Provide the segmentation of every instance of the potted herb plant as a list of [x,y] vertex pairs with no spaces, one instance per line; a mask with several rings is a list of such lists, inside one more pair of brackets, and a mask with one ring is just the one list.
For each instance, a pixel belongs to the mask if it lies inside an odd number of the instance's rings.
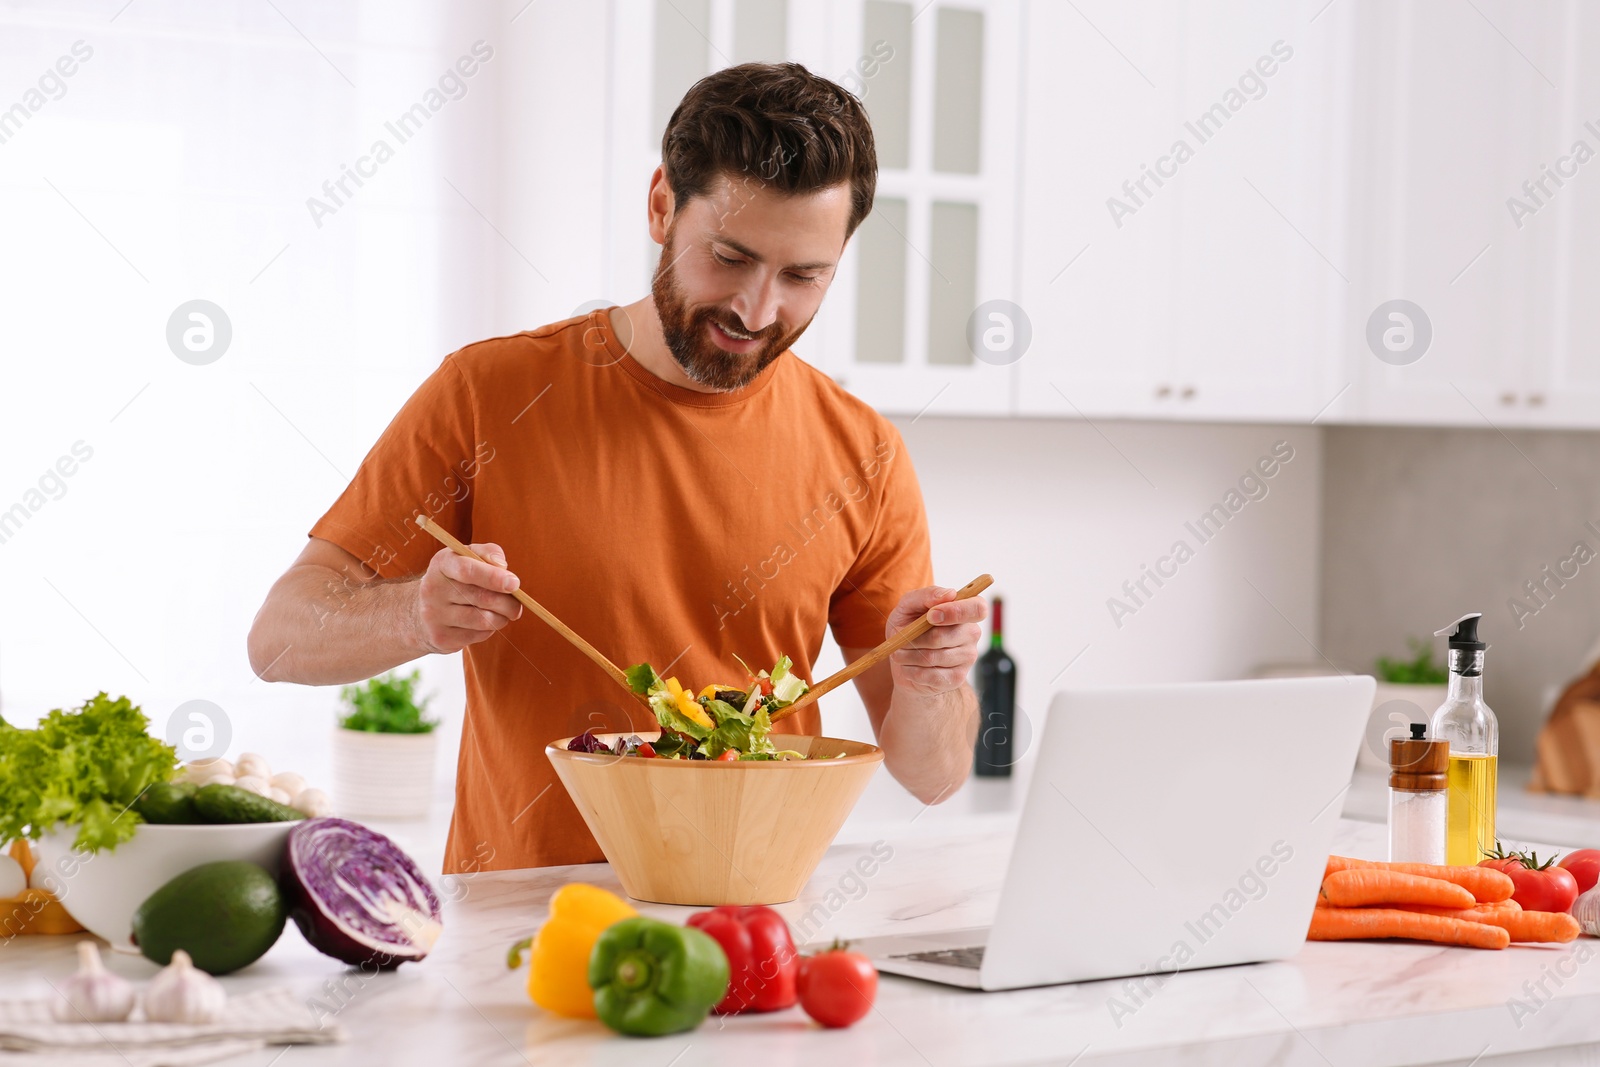
[[[1406,640],[1411,652],[1409,658],[1378,657],[1374,667],[1377,682],[1373,707],[1373,717],[1367,732],[1368,743],[1363,746],[1358,762],[1380,769],[1388,770],[1388,755],[1382,739],[1389,728],[1399,724],[1388,720],[1392,713],[1404,714],[1412,722],[1426,722],[1446,699],[1448,678],[1446,669],[1434,659],[1433,645],[1428,639],[1412,637]],[[1404,708],[1398,701],[1412,706]]]
[[435,730],[439,721],[425,717],[427,699],[418,700],[415,693],[421,674],[415,670],[408,675],[388,674],[340,690],[344,709],[334,733],[334,800],[340,815],[401,819],[426,817],[432,797],[437,744]]

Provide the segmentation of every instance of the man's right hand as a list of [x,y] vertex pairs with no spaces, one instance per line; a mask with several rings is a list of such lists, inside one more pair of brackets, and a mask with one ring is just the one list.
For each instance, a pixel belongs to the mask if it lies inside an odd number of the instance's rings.
[[468,546],[489,562],[481,562],[443,548],[434,555],[419,582],[415,615],[420,641],[429,652],[451,653],[485,640],[521,615],[524,606],[510,594],[519,587],[518,577],[507,570],[503,550],[497,544],[485,543]]

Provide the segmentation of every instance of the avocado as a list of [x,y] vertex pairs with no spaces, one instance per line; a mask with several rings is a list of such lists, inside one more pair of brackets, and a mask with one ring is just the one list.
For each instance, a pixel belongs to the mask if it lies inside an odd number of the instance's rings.
[[173,951],[181,948],[189,954],[195,966],[214,975],[226,974],[251,964],[270,949],[284,929],[287,909],[275,880],[263,867],[244,861],[217,861],[191,868],[166,883],[140,905],[132,919],[133,940],[148,959],[164,966],[170,962]]
[[201,821],[209,823],[256,823],[300,820],[307,817],[302,812],[247,790],[231,785],[212,783],[200,787],[194,794],[194,804]]
[[147,822],[157,824],[196,824],[204,821],[195,807],[194,798],[197,788],[194,783],[155,783],[148,787],[135,801],[134,808]]

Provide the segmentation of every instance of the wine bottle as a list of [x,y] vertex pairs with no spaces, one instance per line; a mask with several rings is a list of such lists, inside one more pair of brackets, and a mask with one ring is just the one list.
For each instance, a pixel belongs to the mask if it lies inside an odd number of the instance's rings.
[[976,666],[977,686],[980,703],[980,722],[975,748],[974,773],[980,776],[1005,777],[1010,775],[1015,756],[1013,752],[1016,665],[1003,647],[1003,606],[1001,598],[995,597],[992,602],[992,623],[989,649],[980,657]]

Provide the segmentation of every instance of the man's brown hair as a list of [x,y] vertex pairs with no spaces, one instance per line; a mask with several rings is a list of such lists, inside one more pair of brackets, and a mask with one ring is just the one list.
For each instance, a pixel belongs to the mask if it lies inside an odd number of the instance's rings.
[[735,181],[750,180],[785,194],[805,194],[848,182],[851,188],[851,209],[846,232],[847,239],[871,210],[875,192],[877,165],[871,124],[859,99],[839,85],[795,63],[747,63],[718,70],[693,84],[672,114],[662,138],[662,163],[678,211],[693,197],[707,195],[715,178],[725,175]]

